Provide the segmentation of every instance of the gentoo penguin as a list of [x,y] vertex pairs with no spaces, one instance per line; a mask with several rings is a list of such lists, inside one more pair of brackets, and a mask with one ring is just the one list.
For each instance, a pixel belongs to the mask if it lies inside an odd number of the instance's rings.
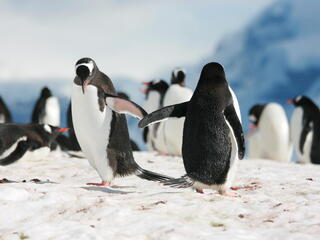
[[2,98],[1,96],[0,99],[0,123],[8,123],[12,121],[10,112],[5,103],[3,99]]
[[249,111],[249,119],[251,122],[251,129],[248,137],[249,143],[249,158],[264,158],[276,161],[285,162],[291,161],[290,160],[292,152],[292,146],[290,142],[289,123],[285,112],[283,108],[280,104],[274,103],[269,103],[267,104],[257,104],[252,107]]
[[[176,155],[181,156],[182,140],[184,117],[177,119],[169,119],[168,121],[160,123],[159,130],[159,136],[163,130],[164,136],[165,148],[161,150],[170,155]],[[171,84],[168,89],[164,97],[163,104],[164,106],[168,106],[188,101],[191,99],[193,93],[191,89],[185,87],[185,73],[181,68],[177,68],[173,70],[171,77]]]
[[146,116],[139,123],[139,127],[144,127],[152,123],[174,117],[176,118],[185,117],[183,133],[182,155],[185,169],[187,174],[177,179],[169,180],[164,184],[182,188],[191,187],[196,189],[199,192],[206,188],[218,190],[220,194],[231,196],[236,196],[236,194],[227,191],[234,176],[237,160],[243,158],[245,150],[245,145],[241,122],[238,113],[239,106],[234,105],[238,103],[235,99],[235,95],[231,92],[226,79],[223,67],[218,63],[211,62],[205,65],[202,70],[196,89],[190,101],[165,107]]
[[122,113],[127,113],[141,119],[146,113],[140,106],[128,100],[118,97],[110,78],[99,70],[95,62],[90,58],[82,58],[76,62],[75,68],[76,76],[73,83],[72,98],[72,116],[74,128],[76,135],[82,150],[91,165],[98,173],[102,179],[102,183],[89,183],[89,185],[104,186],[109,186],[115,176],[125,176],[130,174],[134,174],[141,178],[156,181],[162,181],[170,178],[141,168],[134,160],[130,143],[128,129],[126,119]]
[[[147,82],[142,83],[147,86],[147,88],[142,90],[142,91],[145,95],[145,101],[143,105],[143,108],[147,111],[145,112],[150,113],[163,107],[163,102],[164,96],[169,86],[168,83],[161,79],[157,80],[154,80]],[[149,151],[160,151],[155,146],[160,144],[164,146],[164,134],[162,134],[162,136],[157,135],[157,131],[159,127],[159,124],[155,124],[150,126],[143,129],[143,139],[147,146]],[[156,143],[157,140],[157,144]]]
[[10,123],[6,124],[0,124],[0,165],[8,165],[22,158],[27,151],[31,151],[45,146],[50,147],[51,144],[57,136],[58,134],[67,130],[67,128],[59,128],[55,127],[45,124],[13,124]]
[[40,96],[35,105],[32,115],[32,123],[48,124],[56,127],[60,125],[60,106],[57,98],[51,94],[51,92],[48,87],[44,87],[41,91],[41,92]]
[[305,96],[299,96],[293,99],[287,101],[295,105],[295,109],[291,119],[290,126],[291,140],[293,144],[295,151],[298,157],[299,162],[304,163],[309,163],[320,164],[320,111],[316,104],[309,98]]

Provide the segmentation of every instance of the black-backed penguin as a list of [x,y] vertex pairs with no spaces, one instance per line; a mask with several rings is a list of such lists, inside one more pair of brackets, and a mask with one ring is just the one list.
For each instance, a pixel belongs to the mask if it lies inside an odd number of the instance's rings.
[[60,124],[60,107],[58,99],[54,96],[52,94],[49,88],[45,87],[41,90],[41,92],[40,96],[35,105],[32,115],[32,123],[48,124],[54,126],[58,127]]
[[0,123],[7,123],[12,122],[11,114],[3,99],[2,98],[1,96],[0,98]]
[[178,118],[185,117],[183,133],[182,155],[185,168],[187,174],[177,179],[167,181],[165,184],[181,188],[190,187],[194,188],[199,192],[206,188],[218,190],[220,194],[231,196],[235,196],[237,194],[227,191],[235,174],[236,164],[238,160],[243,158],[245,151],[245,146],[243,132],[239,115],[239,109],[235,95],[231,92],[226,79],[223,67],[217,63],[209,63],[203,67],[195,92],[190,101],[165,107],[146,116],[139,123],[139,127],[144,127],[152,123],[174,117]]
[[[154,80],[147,82],[142,83],[148,88],[142,90],[145,95],[145,101],[143,107],[148,114],[163,107],[163,102],[164,96],[169,86],[168,83],[161,79],[158,80]],[[159,151],[159,145],[164,145],[164,136],[162,133],[161,137],[157,132],[159,128],[159,124],[155,124],[150,126],[143,129],[143,139],[147,146],[149,151]]]
[[281,105],[277,103],[269,103],[267,104],[257,104],[252,107],[249,111],[249,119],[251,122],[250,131],[248,135],[249,151],[248,158],[253,159],[259,158],[263,158],[272,160],[277,161],[286,162],[290,161],[292,153],[292,145],[290,142],[290,136],[289,123],[285,111]]
[[128,100],[118,97],[110,78],[99,70],[95,62],[90,58],[81,58],[75,65],[76,76],[73,83],[72,98],[72,115],[73,123],[76,135],[82,150],[91,165],[98,173],[103,181],[100,184],[96,183],[89,183],[89,185],[106,186],[110,185],[115,176],[122,176],[134,174],[141,178],[156,181],[163,181],[168,179],[168,177],[142,169],[134,160],[130,143],[126,117],[121,113],[127,113],[141,119],[146,113],[140,106]]
[[51,144],[58,135],[58,134],[67,130],[66,128],[59,128],[55,127],[45,124],[13,124],[10,123],[6,124],[0,124],[0,165],[7,165],[15,162],[23,157],[27,151],[33,151],[36,149],[43,147],[50,147]]
[[291,118],[290,127],[291,141],[293,142],[293,146],[298,157],[298,161],[304,163],[309,163],[320,164],[320,111],[317,105],[309,98],[305,96],[299,96],[293,99],[287,101],[295,105],[295,109]]

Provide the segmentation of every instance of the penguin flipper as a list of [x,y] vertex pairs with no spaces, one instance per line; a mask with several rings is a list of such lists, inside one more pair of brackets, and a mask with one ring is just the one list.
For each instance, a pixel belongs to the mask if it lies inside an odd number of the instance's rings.
[[164,182],[164,185],[167,186],[178,188],[186,188],[190,187],[194,185],[194,180],[189,177],[190,176],[185,175],[179,178],[173,179],[168,180]]
[[179,104],[171,105],[158,110],[151,113],[146,116],[141,120],[140,121],[138,125],[141,129],[142,128],[154,123],[166,120],[171,117],[175,117],[177,118],[184,117],[186,116],[187,108],[189,101],[188,102],[184,102]]
[[238,148],[238,155],[239,159],[243,159],[245,152],[245,143],[243,131],[241,123],[238,117],[233,104],[231,104],[225,108],[224,113],[226,119],[232,128],[234,134],[237,142]]
[[310,123],[310,121],[304,121],[303,127],[302,129],[300,138],[299,147],[301,153],[304,153],[304,150],[303,150],[306,139],[306,138],[308,134],[311,130]]
[[26,152],[30,147],[30,145],[28,141],[20,141],[17,146],[15,150],[8,156],[2,159],[0,159],[0,165],[5,166],[13,163],[17,161],[21,158],[23,157]]
[[113,95],[107,94],[105,94],[106,105],[112,110],[118,113],[123,114],[128,114],[139,119],[141,119],[148,114],[146,112],[141,106],[131,101],[121,97]]

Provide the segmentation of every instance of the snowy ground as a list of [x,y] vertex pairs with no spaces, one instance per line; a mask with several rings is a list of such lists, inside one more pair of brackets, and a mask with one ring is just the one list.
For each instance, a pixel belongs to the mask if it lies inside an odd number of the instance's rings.
[[[113,188],[91,187],[86,186],[85,182],[100,181],[97,174],[89,165],[86,159],[70,158],[63,154],[55,152],[41,161],[21,161],[6,167],[0,167],[0,180],[4,178],[14,182],[0,183],[0,239],[118,239],[164,240],[177,239],[303,239],[319,239],[320,233],[320,166],[277,163],[265,160],[245,160],[240,162],[237,177],[234,185],[246,187],[237,191],[242,197],[234,198],[221,196],[212,191],[207,191],[203,194],[199,194],[189,189],[174,189],[162,186],[158,183],[145,181],[133,176],[115,180]],[[135,158],[143,167],[177,177],[183,174],[182,159],[175,157],[161,157],[151,153],[135,153]]]

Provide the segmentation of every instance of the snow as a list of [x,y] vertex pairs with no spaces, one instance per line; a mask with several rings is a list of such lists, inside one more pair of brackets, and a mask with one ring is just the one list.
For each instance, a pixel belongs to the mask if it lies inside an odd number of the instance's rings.
[[[179,239],[257,239],[318,239],[320,232],[320,165],[299,165],[292,163],[282,163],[266,160],[240,160],[234,186],[244,186],[237,192],[242,196],[238,198],[225,197],[207,189],[204,194],[199,194],[189,189],[176,189],[163,186],[158,183],[145,181],[134,176],[116,179],[112,188],[88,187],[85,182],[100,181],[97,172],[92,169],[86,159],[72,158],[65,154],[57,151],[40,160],[23,160],[5,167],[0,167],[0,179],[6,178],[14,182],[0,184],[0,239],[17,239],[25,237],[32,239]],[[135,152],[135,158],[139,164],[145,168],[177,177],[184,173],[182,159],[178,157],[169,157],[159,156],[154,153]]]

